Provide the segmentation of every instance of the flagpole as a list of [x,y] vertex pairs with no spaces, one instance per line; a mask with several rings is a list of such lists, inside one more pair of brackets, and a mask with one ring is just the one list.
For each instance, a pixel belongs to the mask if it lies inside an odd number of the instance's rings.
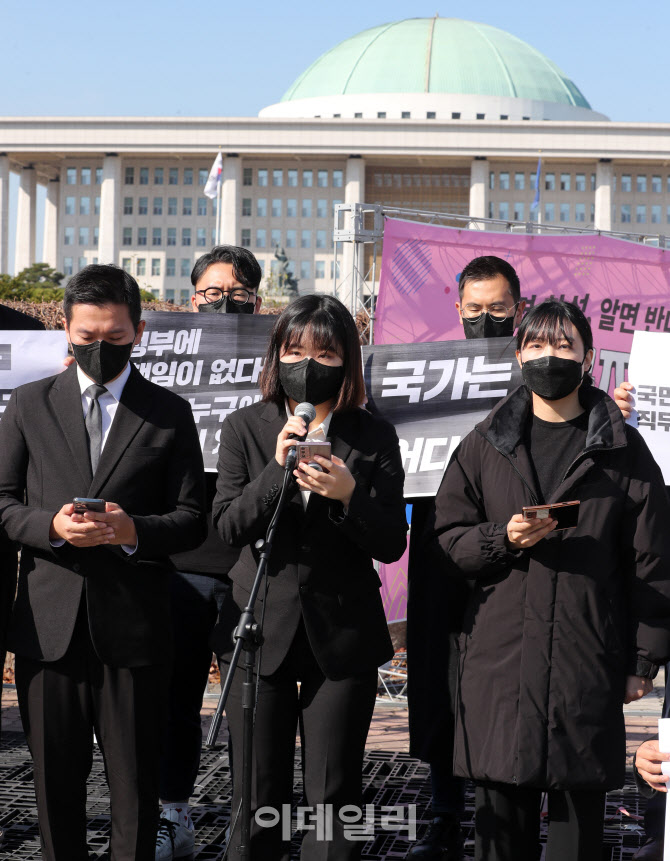
[[223,176],[218,184],[217,195],[217,215],[216,238],[216,244],[221,245],[222,219],[222,200],[223,180]]

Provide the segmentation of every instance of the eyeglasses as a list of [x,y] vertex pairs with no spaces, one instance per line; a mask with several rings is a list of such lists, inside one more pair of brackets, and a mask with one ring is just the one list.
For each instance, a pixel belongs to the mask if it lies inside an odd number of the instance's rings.
[[474,323],[478,322],[486,313],[493,323],[502,323],[512,315],[511,312],[515,312],[520,303],[515,303],[512,307],[508,309],[504,307],[495,307],[491,310],[483,312],[478,312],[465,308],[461,312],[464,319]]
[[231,291],[214,288],[205,288],[207,289],[195,291],[196,295],[202,295],[207,303],[211,304],[219,301],[226,296],[230,298],[233,303],[237,305],[244,305],[251,299],[255,299],[255,294],[243,288],[235,288]]

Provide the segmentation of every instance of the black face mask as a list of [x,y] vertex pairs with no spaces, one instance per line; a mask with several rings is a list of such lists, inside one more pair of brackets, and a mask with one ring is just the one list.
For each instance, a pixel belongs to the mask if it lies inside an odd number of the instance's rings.
[[475,321],[470,321],[463,317],[463,324],[466,339],[473,339],[503,337],[512,338],[514,331],[515,316],[508,317],[500,322],[495,322],[489,317],[488,313],[483,313],[480,318]]
[[584,374],[582,362],[550,355],[527,361],[522,366],[522,377],[526,386],[534,393],[547,400],[558,400],[565,397],[571,393],[580,385]]
[[333,367],[309,358],[296,362],[279,362],[279,381],[287,397],[299,403],[306,402],[317,405],[336,397],[342,385],[344,377],[344,366]]
[[255,302],[249,301],[243,304],[236,303],[228,296],[224,296],[215,302],[209,303],[202,303],[197,306],[199,312],[207,312],[224,314],[228,313],[233,314],[253,314],[255,309]]
[[85,345],[71,344],[75,360],[84,373],[100,385],[104,384],[115,378],[122,372],[129,360],[133,347],[133,341],[127,344],[113,344],[104,340]]

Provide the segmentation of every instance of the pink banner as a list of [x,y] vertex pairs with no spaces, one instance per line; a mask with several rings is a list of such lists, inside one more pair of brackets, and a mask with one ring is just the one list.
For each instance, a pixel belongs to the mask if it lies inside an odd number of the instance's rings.
[[382,344],[450,340],[462,338],[463,332],[454,304],[458,299],[458,277],[465,264],[478,255],[496,255],[509,261],[519,274],[522,295],[530,306],[551,296],[578,303],[592,322],[597,357],[592,371],[599,388],[611,390],[624,379],[634,330],[670,332],[670,258],[666,250],[597,235],[541,235],[492,233],[386,219],[377,315],[375,327],[375,343]]

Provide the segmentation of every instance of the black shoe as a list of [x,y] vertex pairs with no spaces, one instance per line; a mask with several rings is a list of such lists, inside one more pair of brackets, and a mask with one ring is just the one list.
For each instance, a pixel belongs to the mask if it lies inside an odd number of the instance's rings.
[[650,837],[643,845],[633,857],[633,861],[663,861],[663,855],[664,843],[663,838]]
[[461,861],[463,857],[463,837],[458,819],[449,814],[435,816],[423,838],[410,849],[407,858],[413,861]]

